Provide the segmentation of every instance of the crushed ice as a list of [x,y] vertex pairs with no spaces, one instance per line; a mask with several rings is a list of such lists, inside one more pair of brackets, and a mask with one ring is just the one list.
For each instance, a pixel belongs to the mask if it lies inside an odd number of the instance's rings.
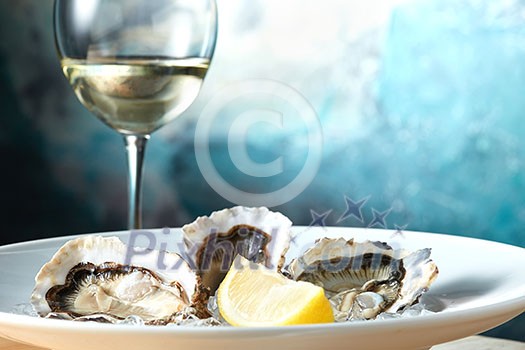
[[[229,326],[219,313],[216,297],[213,296],[209,298],[208,307],[211,317],[204,319],[197,318],[194,314],[194,309],[188,308],[173,316],[172,320],[167,326],[173,327],[177,326],[204,327]],[[145,323],[141,317],[133,315],[129,316],[124,319],[119,319],[106,315],[99,314],[81,317],[75,319],[69,315],[64,313],[50,313],[46,318],[69,320],[73,320],[79,322],[94,321],[104,323],[109,323],[133,326],[144,326]],[[375,320],[382,320],[415,317],[422,315],[436,314],[424,306],[423,302],[410,307],[399,313],[382,313],[377,316]],[[30,303],[16,304],[10,311],[13,314],[38,317],[38,315],[34,310]],[[345,322],[369,322],[373,320],[356,320],[342,321]]]
[[20,315],[26,315],[36,317],[38,317],[38,315],[34,310],[31,304],[29,303],[23,303],[19,304],[16,304],[10,311],[10,313]]

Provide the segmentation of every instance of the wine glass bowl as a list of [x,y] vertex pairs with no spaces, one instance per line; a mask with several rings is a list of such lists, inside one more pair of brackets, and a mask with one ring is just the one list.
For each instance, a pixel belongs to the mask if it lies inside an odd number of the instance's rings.
[[116,60],[91,59],[89,64],[68,59],[62,59],[63,70],[80,101],[94,114],[112,128],[123,134],[140,134],[147,135],[164,125],[185,111],[192,103],[197,96],[208,67],[209,60],[197,58],[170,60],[166,59],[156,59],[120,58]]
[[128,156],[129,172],[129,228],[141,228],[141,183],[144,152],[149,135],[184,112],[194,101],[199,92],[213,55],[217,33],[217,13],[215,0],[55,0],[54,16],[55,40],[63,71],[80,102],[103,122],[124,136]]

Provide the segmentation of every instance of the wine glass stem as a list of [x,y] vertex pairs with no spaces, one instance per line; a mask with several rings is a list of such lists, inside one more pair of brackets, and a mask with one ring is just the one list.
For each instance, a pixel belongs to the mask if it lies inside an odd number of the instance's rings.
[[128,227],[130,230],[142,228],[142,210],[141,206],[142,198],[142,185],[143,163],[146,145],[150,135],[124,135],[124,140],[126,148],[128,163],[128,199],[129,203],[128,218]]

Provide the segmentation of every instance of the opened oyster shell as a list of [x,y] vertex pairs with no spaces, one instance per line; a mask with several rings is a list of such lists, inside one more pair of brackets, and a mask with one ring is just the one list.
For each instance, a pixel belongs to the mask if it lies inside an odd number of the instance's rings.
[[183,235],[188,257],[192,262],[202,280],[203,286],[209,288],[213,295],[229,269],[235,256],[239,254],[251,261],[264,264],[268,268],[277,270],[281,268],[284,263],[284,256],[289,246],[290,238],[291,221],[282,214],[271,211],[265,207],[251,208],[239,206],[214,212],[208,217],[200,217],[192,223],[182,227]]
[[293,279],[307,281],[323,287],[332,304],[336,321],[343,321],[353,319],[368,319],[375,318],[380,312],[397,312],[415,303],[435,279],[438,273],[437,268],[433,261],[429,259],[431,249],[424,249],[411,253],[405,250],[394,250],[385,243],[367,241],[359,244],[353,240],[323,238],[301,256],[290,263],[288,270]]
[[[167,323],[173,315],[182,311],[191,305],[193,299],[198,299],[197,276],[180,256],[174,253],[151,251],[147,254],[134,254],[131,261],[126,261],[129,256],[126,246],[117,237],[86,236],[68,242],[57,251],[50,261],[43,266],[35,278],[35,287],[30,301],[37,313],[42,316],[64,313],[73,318],[95,315],[105,315],[107,319],[123,319],[132,315],[138,316],[148,324],[160,324]],[[159,256],[167,268],[161,271],[159,267]]]

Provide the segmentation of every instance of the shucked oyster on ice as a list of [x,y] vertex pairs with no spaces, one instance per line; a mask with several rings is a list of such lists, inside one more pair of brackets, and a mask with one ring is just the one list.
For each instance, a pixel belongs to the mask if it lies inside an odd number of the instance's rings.
[[394,250],[385,243],[367,241],[360,244],[352,240],[323,238],[301,256],[291,262],[288,268],[293,279],[307,281],[323,287],[332,304],[336,321],[342,321],[354,319],[368,319],[375,318],[380,312],[397,312],[417,302],[419,298],[428,288],[437,276],[438,270],[433,261],[429,259],[431,249],[424,249],[411,253],[404,250]]
[[202,280],[203,286],[209,288],[213,294],[229,269],[235,256],[239,254],[251,261],[264,264],[268,268],[276,270],[280,269],[284,263],[284,256],[289,246],[290,238],[291,221],[280,213],[272,212],[265,207],[251,208],[238,206],[232,208],[214,212],[208,217],[200,217],[192,223],[182,227],[183,235],[188,254]]
[[[36,284],[31,299],[34,308],[42,317],[51,313],[66,314],[71,318],[86,317],[93,317],[97,319],[123,319],[132,315],[139,316],[148,324],[160,324],[167,323],[173,315],[183,310],[192,304],[192,300],[198,298],[197,277],[186,262],[178,254],[165,252],[151,252],[151,254],[134,255],[132,261],[126,261],[127,247],[117,237],[85,236],[68,242],[54,254],[51,260],[42,267],[35,279]],[[161,258],[167,269],[160,271],[158,262]]]
[[[115,237],[87,236],[68,241],[37,274],[31,303],[40,316],[53,316],[58,318],[106,322],[137,320],[146,324],[178,324],[188,319],[207,322],[203,318],[219,324],[210,314],[217,315],[214,306],[207,307],[209,296],[214,293],[228,271],[237,254],[279,272],[290,243],[291,221],[283,215],[264,208],[235,207],[215,212],[208,217],[200,217],[194,222],[183,227],[183,239],[186,250],[180,255],[163,251],[150,251],[146,254],[138,254]],[[287,268],[287,276],[293,279],[310,282],[323,287],[332,305],[336,321],[374,318],[382,312],[398,312],[415,303],[437,277],[438,269],[430,257],[430,249],[423,249],[413,252],[393,249],[385,243],[369,241],[358,243],[353,240],[322,238],[302,255],[291,261]]]

